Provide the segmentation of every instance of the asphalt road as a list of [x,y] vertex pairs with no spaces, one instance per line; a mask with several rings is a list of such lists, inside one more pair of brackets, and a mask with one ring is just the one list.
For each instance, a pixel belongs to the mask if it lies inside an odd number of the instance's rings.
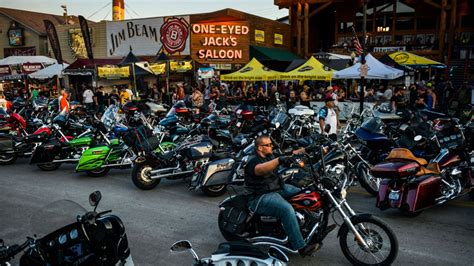
[[[101,190],[103,197],[98,210],[110,209],[124,221],[135,265],[192,265],[192,256],[186,253],[176,254],[169,253],[169,246],[177,240],[186,239],[191,241],[197,253],[201,256],[209,256],[223,240],[217,226],[218,203],[225,197],[209,198],[198,192],[189,192],[187,188],[188,182],[181,180],[163,180],[156,189],[149,191],[141,191],[133,185],[130,179],[130,170],[112,170],[106,178],[91,178],[81,174],[75,173],[73,165],[64,165],[58,170],[51,172],[44,172],[33,165],[29,165],[27,160],[18,160],[13,166],[0,166],[0,237],[8,244],[21,243],[30,233],[30,218],[34,212],[56,200],[67,199],[74,201],[89,209],[88,195],[95,190]],[[426,211],[416,218],[404,218],[397,210],[379,211],[374,205],[376,201],[360,188],[356,187],[349,192],[348,202],[359,213],[373,213],[388,223],[397,235],[400,249],[394,265],[474,265],[473,249],[474,237],[474,203],[465,197]],[[311,257],[302,258],[297,255],[290,255],[290,265],[350,265],[342,253],[334,231],[325,241],[323,248]]]

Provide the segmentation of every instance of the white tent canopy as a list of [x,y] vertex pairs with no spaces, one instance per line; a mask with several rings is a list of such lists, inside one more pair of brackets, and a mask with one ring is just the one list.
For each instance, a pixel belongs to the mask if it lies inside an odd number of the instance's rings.
[[30,74],[29,75],[30,78],[41,79],[47,79],[57,75],[60,77],[62,76],[62,72],[65,68],[69,66],[69,64],[64,63],[62,64],[54,64],[49,66],[45,68]]
[[[403,76],[404,72],[395,68],[386,65],[382,63],[376,59],[370,54],[365,57],[368,68],[368,73],[365,79],[395,79],[399,77]],[[333,79],[360,79],[360,73],[361,63],[359,62],[350,67],[333,73]]]
[[40,63],[48,65],[49,64],[56,64],[58,60],[43,56],[10,56],[0,60],[0,65],[14,65],[30,63]]

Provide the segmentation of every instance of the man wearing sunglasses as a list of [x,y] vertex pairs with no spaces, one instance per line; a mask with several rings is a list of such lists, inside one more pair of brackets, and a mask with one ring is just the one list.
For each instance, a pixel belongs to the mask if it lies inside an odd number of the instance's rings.
[[277,158],[273,155],[273,145],[271,139],[267,136],[258,136],[255,142],[256,155],[249,160],[245,168],[245,188],[246,192],[249,196],[249,206],[252,211],[261,215],[272,216],[280,219],[291,245],[290,249],[298,250],[301,255],[305,256],[310,253],[316,248],[316,244],[312,245],[307,245],[301,234],[298,222],[293,208],[286,200],[300,191],[300,189],[294,186],[288,184],[284,184],[275,172],[279,165],[291,165],[294,161],[290,156],[281,156]]

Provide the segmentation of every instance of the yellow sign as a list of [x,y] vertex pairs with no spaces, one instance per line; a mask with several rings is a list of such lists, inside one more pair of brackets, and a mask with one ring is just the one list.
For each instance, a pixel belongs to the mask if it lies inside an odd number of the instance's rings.
[[185,72],[192,71],[193,67],[192,65],[192,61],[171,61],[170,64],[170,71],[173,72]]
[[280,34],[275,33],[274,36],[274,44],[283,45],[283,36],[284,35]]
[[261,30],[257,30],[256,28],[255,33],[255,41],[258,42],[265,42],[265,32]]
[[125,78],[129,78],[130,74],[129,66],[125,66],[123,67],[98,67],[98,74],[99,78],[114,79]]
[[166,73],[166,63],[151,63],[153,64],[149,64],[149,68],[152,70],[155,75],[162,74]]

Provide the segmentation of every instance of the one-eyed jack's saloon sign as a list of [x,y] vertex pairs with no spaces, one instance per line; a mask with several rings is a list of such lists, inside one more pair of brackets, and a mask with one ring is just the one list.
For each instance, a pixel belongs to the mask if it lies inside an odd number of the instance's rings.
[[202,63],[218,63],[222,62],[241,63],[247,63],[249,59],[249,26],[247,22],[239,21],[233,22],[196,23],[191,26],[192,35],[191,38],[191,44],[193,53],[192,58],[196,61]]

